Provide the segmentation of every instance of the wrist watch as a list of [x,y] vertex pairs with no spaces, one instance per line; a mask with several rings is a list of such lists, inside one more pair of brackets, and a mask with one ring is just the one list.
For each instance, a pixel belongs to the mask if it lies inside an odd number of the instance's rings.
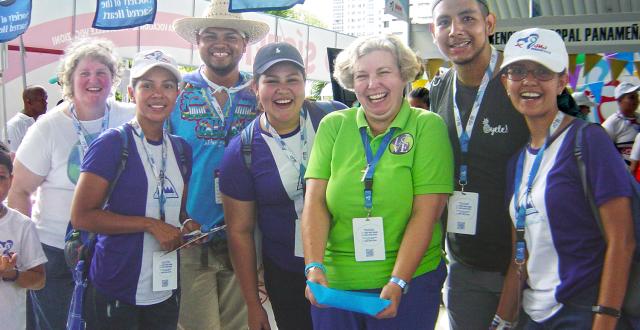
[[389,281],[391,283],[393,283],[397,285],[402,289],[402,293],[404,294],[408,293],[409,289],[409,284],[405,281],[395,276],[392,276]]
[[20,271],[19,273],[19,271],[16,267],[15,270],[15,276],[14,276],[10,278],[1,277],[2,281],[9,282],[14,282],[18,279]]
[[613,308],[599,305],[595,305],[593,306],[592,307],[592,312],[598,314],[603,314],[608,315],[614,317],[618,319],[621,317],[621,311],[618,309]]

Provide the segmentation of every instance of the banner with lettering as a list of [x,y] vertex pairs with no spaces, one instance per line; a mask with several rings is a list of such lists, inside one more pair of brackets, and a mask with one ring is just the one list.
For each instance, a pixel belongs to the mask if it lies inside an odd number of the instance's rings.
[[263,0],[259,1],[253,0],[229,0],[229,12],[252,12],[272,10],[283,10],[291,8],[297,4],[303,4],[305,0]]
[[125,29],[153,23],[155,19],[157,7],[156,0],[97,0],[97,5],[94,20],[92,26],[97,29],[110,30]]
[[32,0],[5,0],[0,2],[0,44],[14,39],[25,33],[30,24],[31,18]]

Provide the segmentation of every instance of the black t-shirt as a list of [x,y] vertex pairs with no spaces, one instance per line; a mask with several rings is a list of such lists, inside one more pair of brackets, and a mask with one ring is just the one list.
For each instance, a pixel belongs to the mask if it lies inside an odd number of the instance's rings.
[[[457,261],[480,270],[505,272],[511,257],[511,220],[508,212],[505,193],[506,169],[509,158],[525,144],[529,136],[529,132],[523,117],[512,105],[500,80],[500,76],[496,75],[489,83],[482,101],[472,133],[466,160],[468,171],[468,183],[465,187],[465,191],[479,193],[478,218],[475,235],[455,234],[451,233],[447,234],[450,251]],[[461,153],[454,118],[452,96],[453,70],[449,70],[441,79],[435,79],[430,90],[431,110],[439,114],[447,124],[455,159],[455,182],[456,190],[460,189],[458,182]],[[478,88],[469,88],[457,82],[457,103],[459,107],[464,128],[468,120]],[[447,217],[446,210],[443,217]]]

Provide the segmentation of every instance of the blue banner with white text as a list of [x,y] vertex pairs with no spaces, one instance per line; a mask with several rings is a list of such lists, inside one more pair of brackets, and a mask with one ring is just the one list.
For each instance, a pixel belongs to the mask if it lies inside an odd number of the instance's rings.
[[31,18],[32,0],[5,0],[0,2],[0,43],[7,42],[16,38],[25,33],[30,24]]
[[229,0],[229,12],[252,12],[272,10],[283,10],[288,9],[298,4],[303,4],[305,0],[262,0],[258,1],[254,0]]
[[155,19],[157,8],[157,4],[156,0],[97,0],[97,5],[94,20],[92,26],[97,29],[110,30],[125,29],[153,23]]

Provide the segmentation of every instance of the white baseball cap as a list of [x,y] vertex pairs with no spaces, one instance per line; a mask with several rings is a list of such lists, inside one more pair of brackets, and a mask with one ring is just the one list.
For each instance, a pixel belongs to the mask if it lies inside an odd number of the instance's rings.
[[130,76],[131,80],[141,77],[154,67],[160,67],[164,68],[173,74],[176,78],[178,82],[182,80],[181,74],[177,66],[175,59],[164,51],[157,49],[152,49],[140,52],[135,55],[132,67],[130,71]]
[[625,94],[636,92],[640,89],[640,85],[635,85],[629,82],[622,82],[615,88],[614,93],[615,100],[620,98]]
[[597,104],[591,100],[592,99],[583,92],[573,92],[572,96],[577,105],[580,106],[595,107]]
[[558,33],[552,30],[537,28],[531,28],[516,32],[511,35],[504,49],[504,59],[501,66],[501,70],[515,62],[526,60],[532,61],[540,64],[557,73],[563,72],[568,66],[568,54],[564,42]]

